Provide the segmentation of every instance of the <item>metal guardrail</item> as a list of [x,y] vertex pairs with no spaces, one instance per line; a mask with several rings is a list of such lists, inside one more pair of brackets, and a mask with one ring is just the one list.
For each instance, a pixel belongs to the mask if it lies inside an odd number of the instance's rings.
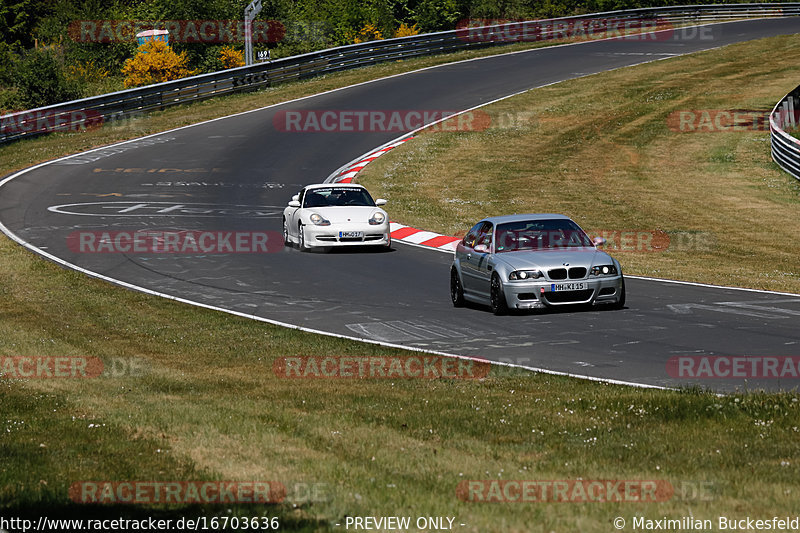
[[787,172],[796,178],[800,180],[800,141],[785,131],[786,128],[795,128],[800,124],[798,120],[800,109],[800,86],[792,91],[776,104],[770,115],[770,132],[771,154],[774,161]]
[[639,23],[641,29],[691,23],[747,18],[800,16],[800,3],[772,3],[767,4],[735,4],[680,6],[623,10],[525,22],[515,22],[477,28],[470,28],[355,44],[280,59],[265,63],[221,71],[112,93],[6,115],[0,117],[0,144],[56,131],[68,131],[117,121],[152,110],[227,94],[250,91],[286,82],[394,60],[531,41],[544,41],[562,38],[569,26],[593,21],[625,27],[626,23]]

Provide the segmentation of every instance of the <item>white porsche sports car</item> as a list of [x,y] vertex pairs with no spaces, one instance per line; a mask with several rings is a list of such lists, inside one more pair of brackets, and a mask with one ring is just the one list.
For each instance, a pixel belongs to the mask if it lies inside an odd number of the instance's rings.
[[389,221],[387,213],[378,206],[386,205],[386,200],[380,199],[374,200],[364,187],[356,184],[309,184],[291,199],[283,214],[283,231],[285,245],[297,244],[302,252],[315,248],[321,248],[337,246],[360,246],[369,245],[390,248],[391,244]]

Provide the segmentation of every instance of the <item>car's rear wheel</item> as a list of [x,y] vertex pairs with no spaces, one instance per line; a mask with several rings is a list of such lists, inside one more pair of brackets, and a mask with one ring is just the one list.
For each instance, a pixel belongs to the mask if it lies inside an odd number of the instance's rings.
[[625,305],[626,299],[626,292],[624,278],[622,280],[619,299],[613,306],[614,309],[623,309]]
[[289,231],[288,222],[284,217],[283,222],[283,233],[284,245],[287,246],[291,246],[291,242],[289,239]]
[[496,273],[492,275],[490,289],[490,310],[496,315],[503,315],[507,314],[509,310],[505,296],[499,276]]
[[465,304],[465,302],[462,284],[456,269],[452,267],[451,272],[451,280],[450,287],[451,299],[454,307],[463,307]]

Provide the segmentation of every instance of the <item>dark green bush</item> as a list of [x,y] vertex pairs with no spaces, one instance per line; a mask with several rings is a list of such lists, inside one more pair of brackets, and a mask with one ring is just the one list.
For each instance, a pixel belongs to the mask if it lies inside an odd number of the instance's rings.
[[51,49],[35,49],[25,52],[17,64],[13,74],[13,81],[24,107],[29,108],[35,108],[76,99],[83,96],[83,86],[78,80],[70,80],[65,73],[62,60],[56,52]]

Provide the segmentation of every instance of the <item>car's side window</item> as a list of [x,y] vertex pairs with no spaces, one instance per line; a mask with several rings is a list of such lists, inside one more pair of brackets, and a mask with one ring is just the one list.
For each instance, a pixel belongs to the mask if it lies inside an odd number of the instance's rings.
[[472,227],[462,240],[462,244],[467,247],[471,248],[474,246],[476,238],[483,223],[479,223]]
[[481,244],[486,245],[490,250],[492,245],[493,224],[490,222],[484,222],[479,231],[475,241],[475,245]]
[[298,194],[299,200],[301,207],[303,206],[303,202],[305,201],[305,194],[306,190],[304,187]]

